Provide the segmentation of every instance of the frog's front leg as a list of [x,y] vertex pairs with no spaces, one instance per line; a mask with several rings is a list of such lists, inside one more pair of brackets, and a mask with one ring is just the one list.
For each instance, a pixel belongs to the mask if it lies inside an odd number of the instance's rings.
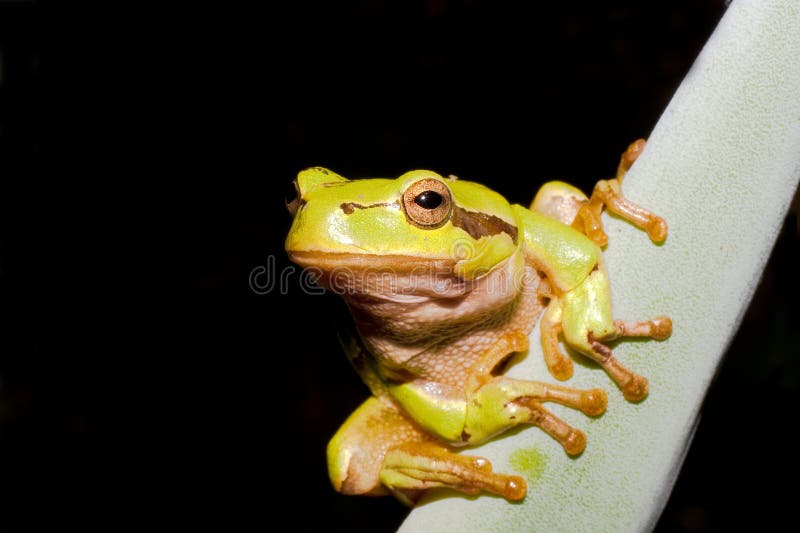
[[517,425],[525,423],[537,426],[561,444],[567,454],[578,455],[584,450],[587,438],[581,430],[573,428],[546,409],[541,402],[555,402],[581,411],[588,416],[598,416],[605,411],[607,401],[605,392],[599,389],[582,390],[539,382],[527,381],[492,375],[493,370],[512,353],[528,349],[528,336],[520,332],[507,332],[472,366],[468,383],[467,413],[462,439],[470,443],[479,443],[494,435]]
[[437,487],[448,487],[471,495],[485,490],[515,501],[524,498],[527,488],[521,477],[493,472],[490,462],[484,458],[453,453],[452,447],[480,443],[503,431],[521,424],[536,425],[557,440],[569,455],[581,454],[586,444],[585,433],[570,426],[543,407],[542,402],[557,402],[592,416],[603,414],[607,402],[605,393],[600,389],[581,390],[550,384],[518,380],[491,374],[511,352],[527,349],[528,337],[519,332],[504,334],[472,367],[465,391],[460,394],[441,384],[421,380],[389,385],[385,390],[395,402],[372,397],[351,415],[328,444],[328,466],[334,489],[346,494],[385,494],[387,490],[406,502],[413,502],[422,490]]
[[610,211],[646,231],[653,242],[659,243],[665,240],[668,230],[664,219],[630,201],[623,195],[621,187],[624,176],[644,149],[646,142],[643,138],[630,144],[626,151],[622,154],[615,178],[598,181],[594,188],[591,198],[587,198],[580,190],[561,182],[549,182],[542,187],[531,205],[531,209],[556,219],[581,231],[600,246],[606,246],[608,239],[602,225],[601,216],[603,209],[607,207]]
[[362,404],[345,422],[328,445],[328,464],[330,477],[335,489],[345,494],[359,494],[380,495],[389,491],[408,504],[413,503],[424,489],[446,487],[470,494],[486,491],[500,495],[509,500],[518,500],[524,497],[527,489],[525,481],[521,477],[493,472],[490,462],[485,458],[454,453],[444,444],[436,440],[392,405],[373,397]]
[[586,435],[580,430],[572,427],[545,408],[542,402],[555,402],[579,410],[588,416],[598,416],[605,411],[607,401],[605,392],[599,389],[581,390],[552,384],[514,379],[503,376],[496,376],[468,396],[467,413],[463,436],[469,443],[478,443],[519,424],[536,425],[561,444],[567,454],[573,456],[581,454],[586,447]]
[[[612,319],[608,278],[602,261],[583,283],[574,289],[563,294],[552,298],[542,319],[542,343],[545,359],[555,377],[563,379],[570,377],[572,369],[571,361],[559,350],[559,335],[563,335],[567,345],[597,361],[620,389],[628,401],[641,401],[648,393],[647,379],[627,369],[614,357],[611,350],[604,342],[621,337],[648,337],[659,340],[667,338],[671,334],[672,322],[668,317],[662,316],[649,320],[635,322]],[[568,368],[568,372],[563,372],[562,368]]]

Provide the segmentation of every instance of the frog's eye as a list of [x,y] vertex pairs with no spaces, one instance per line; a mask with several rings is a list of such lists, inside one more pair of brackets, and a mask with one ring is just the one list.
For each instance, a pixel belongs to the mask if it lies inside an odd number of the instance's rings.
[[410,185],[403,195],[403,207],[409,221],[416,226],[426,229],[433,229],[442,226],[450,217],[452,210],[452,198],[449,188],[441,181],[429,178],[418,181]]
[[300,205],[301,200],[297,180],[293,180],[289,186],[286,193],[285,200],[285,204],[287,209],[292,217],[295,216]]

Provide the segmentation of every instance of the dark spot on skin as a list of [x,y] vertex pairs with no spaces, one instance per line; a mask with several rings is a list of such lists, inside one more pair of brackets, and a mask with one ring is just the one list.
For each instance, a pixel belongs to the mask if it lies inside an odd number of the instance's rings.
[[600,342],[596,340],[592,332],[588,332],[587,337],[588,342],[596,353],[606,359],[612,355],[612,351],[606,346]]
[[347,202],[340,204],[340,209],[347,215],[351,214],[357,209],[368,209],[378,207],[390,207],[394,206],[399,207],[399,203],[395,201],[396,202],[387,202],[365,205],[353,202]]
[[517,242],[518,230],[515,226],[495,216],[482,213],[468,211],[460,207],[454,207],[451,219],[453,225],[462,229],[468,233],[472,238],[477,239],[481,237],[495,235],[501,233],[507,233],[515,244]]
[[377,371],[379,376],[384,383],[393,383],[398,384],[412,382],[416,377],[411,371],[401,368],[382,368]]
[[330,172],[326,169],[322,167],[314,167],[314,169],[326,175],[330,174],[328,173]]
[[599,270],[599,262],[597,265],[596,263],[591,272],[591,273],[595,272]]
[[530,419],[527,421],[533,425],[541,425],[545,418],[545,414],[544,410],[540,409],[533,408],[530,406],[526,406],[530,411]]
[[466,430],[462,430],[461,438],[463,442],[468,442],[471,437],[471,436]]

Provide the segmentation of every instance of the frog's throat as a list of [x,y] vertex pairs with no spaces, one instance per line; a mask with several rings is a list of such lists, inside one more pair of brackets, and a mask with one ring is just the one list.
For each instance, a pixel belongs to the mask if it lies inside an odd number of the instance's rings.
[[[382,315],[388,312],[392,314],[403,314],[408,304],[436,303],[445,313],[454,312],[454,306],[479,307],[497,305],[520,291],[525,270],[522,252],[518,251],[500,262],[486,272],[474,278],[466,279],[456,273],[457,259],[432,259],[395,255],[382,256],[362,254],[309,252],[290,252],[291,259],[304,267],[316,283],[343,297],[350,305]],[[393,309],[392,304],[400,305],[399,309]],[[462,299],[471,294],[468,300]]]
[[384,364],[395,368],[435,346],[445,346],[473,331],[504,327],[523,302],[539,302],[537,287],[539,279],[535,270],[525,264],[520,252],[495,267],[482,277],[463,282],[452,293],[420,296],[415,300],[399,300],[391,292],[376,296],[361,294],[342,294],[349,306],[357,329],[368,351]]

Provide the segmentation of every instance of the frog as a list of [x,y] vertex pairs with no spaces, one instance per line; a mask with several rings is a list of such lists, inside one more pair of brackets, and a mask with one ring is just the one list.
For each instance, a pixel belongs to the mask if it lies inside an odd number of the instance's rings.
[[[568,456],[580,456],[587,444],[587,435],[555,415],[545,404],[552,401],[596,418],[608,407],[604,388],[578,389],[559,384],[573,376],[573,360],[561,350],[561,343],[598,364],[629,402],[641,402],[650,390],[647,379],[627,368],[614,356],[608,342],[623,337],[647,337],[661,341],[671,335],[672,321],[667,315],[632,322],[613,318],[609,276],[602,251],[608,239],[600,216],[607,210],[645,231],[655,244],[665,241],[668,230],[665,220],[624,197],[621,187],[623,178],[646,145],[642,138],[623,151],[615,178],[598,181],[590,197],[566,182],[552,181],[542,185],[529,207],[511,203],[487,186],[426,170],[413,170],[394,178],[348,179],[324,167],[305,168],[292,183],[285,203],[293,219],[284,245],[291,260],[314,274],[317,283],[342,296],[351,314],[352,331],[340,339],[346,355],[372,394],[341,425],[326,447],[330,481],[337,492],[350,495],[393,495],[411,506],[429,489],[447,488],[471,495],[489,492],[514,502],[524,498],[528,488],[523,476],[494,471],[489,459],[463,452],[520,425],[536,426],[558,442]],[[556,382],[529,381],[504,375],[511,357],[529,349],[529,336],[537,325],[545,363]]]

